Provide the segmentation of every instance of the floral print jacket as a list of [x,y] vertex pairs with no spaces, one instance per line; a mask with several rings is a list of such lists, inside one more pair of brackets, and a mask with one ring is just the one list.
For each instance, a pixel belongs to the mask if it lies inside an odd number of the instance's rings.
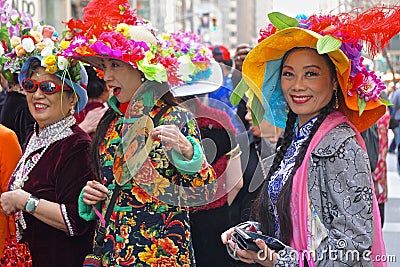
[[[202,185],[212,183],[214,176],[213,170],[205,160],[204,153],[200,153],[202,162],[200,170],[193,172],[185,172],[176,167],[171,157],[171,148],[157,140],[153,140],[150,150],[142,166],[135,176],[122,186],[112,213],[103,249],[103,266],[195,266],[189,224],[188,207],[180,206],[179,200],[191,198],[191,203],[201,202],[212,196],[212,192],[206,192],[200,189]],[[123,139],[122,134],[126,125],[126,119],[120,114],[110,125],[104,141],[100,148],[100,163],[103,182],[111,191],[115,186],[115,169],[116,152]],[[178,125],[184,135],[200,144],[199,132],[194,117],[183,109],[176,106],[170,106],[163,110],[164,114],[160,118],[158,125],[165,124],[173,124]],[[137,115],[148,114],[152,119],[166,104],[160,99],[151,107],[146,107],[141,100],[130,106],[130,115]],[[103,215],[106,208],[106,203],[102,204]],[[186,188],[186,194],[182,192],[181,188]],[[196,187],[200,190],[190,191]]]

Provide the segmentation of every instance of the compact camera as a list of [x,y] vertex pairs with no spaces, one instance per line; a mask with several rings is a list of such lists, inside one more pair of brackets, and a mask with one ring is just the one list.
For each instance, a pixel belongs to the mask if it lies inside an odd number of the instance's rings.
[[259,223],[250,221],[248,221],[237,225],[234,229],[235,233],[232,236],[232,238],[237,244],[241,249],[256,251],[259,251],[260,249],[255,243],[255,239],[262,239],[266,244],[269,248],[277,252],[285,248],[285,245],[279,240],[275,238],[261,234],[259,232]]

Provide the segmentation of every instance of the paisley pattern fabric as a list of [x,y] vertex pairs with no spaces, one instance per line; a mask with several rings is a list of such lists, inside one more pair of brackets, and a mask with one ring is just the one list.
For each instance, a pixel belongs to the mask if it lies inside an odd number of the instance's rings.
[[[168,154],[171,149],[163,144],[158,140],[154,140],[149,154],[142,167],[135,177],[123,186],[119,193],[110,221],[103,249],[103,266],[194,266],[194,257],[192,247],[189,222],[188,208],[165,204],[176,201],[177,195],[172,191],[167,189],[177,185],[188,187],[195,187],[210,183],[214,180],[213,169],[204,161],[201,170],[194,174],[185,174],[178,171],[168,158]],[[114,181],[113,168],[116,151],[122,140],[121,136],[127,121],[120,114],[110,125],[103,144],[100,147],[100,160],[103,183],[110,191],[115,187]],[[178,125],[184,135],[193,137],[199,143],[199,132],[195,121],[191,114],[178,107],[170,107],[160,120],[159,124],[173,124]],[[147,113],[153,118],[166,104],[160,100],[153,105],[147,107],[140,99],[131,106],[130,114],[140,116]],[[197,198],[201,199],[205,196],[194,194],[190,196],[195,202]],[[146,184],[151,185],[151,195],[144,189]],[[106,204],[103,204],[102,211],[106,211]],[[160,198],[169,201],[159,201]],[[138,186],[137,181],[142,185]]]

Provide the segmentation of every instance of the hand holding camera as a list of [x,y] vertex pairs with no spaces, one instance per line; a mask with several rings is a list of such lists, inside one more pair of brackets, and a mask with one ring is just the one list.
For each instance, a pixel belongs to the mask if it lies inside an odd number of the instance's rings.
[[279,240],[272,237],[261,234],[259,230],[259,223],[255,222],[248,221],[238,225],[234,227],[234,231],[230,236],[235,244],[235,248],[233,251],[227,242],[227,247],[228,253],[233,259],[239,260],[236,254],[237,249],[239,249],[257,252],[261,250],[255,242],[258,238],[259,239],[263,240],[268,247],[273,251],[277,252],[285,248],[285,245]]

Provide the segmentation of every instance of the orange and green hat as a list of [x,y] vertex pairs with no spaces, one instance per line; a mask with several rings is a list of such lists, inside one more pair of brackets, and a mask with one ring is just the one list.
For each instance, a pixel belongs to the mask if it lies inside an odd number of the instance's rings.
[[[364,43],[371,56],[375,55],[378,51],[386,46],[392,37],[398,34],[400,27],[399,23],[390,23],[399,19],[400,13],[399,7],[394,7],[377,7],[369,9],[362,13],[357,15],[353,13],[343,13],[336,15],[314,15],[307,18],[303,16],[295,18],[289,17],[277,12],[273,12],[268,15],[271,22],[266,28],[260,31],[261,35],[258,45],[253,48],[246,57],[243,66],[243,80],[250,89],[257,97],[258,101],[252,101],[252,109],[259,114],[252,114],[260,119],[262,117],[279,127],[284,128],[287,120],[286,104],[280,83],[280,69],[282,58],[286,52],[295,47],[307,47],[316,49],[319,54],[327,54],[335,65],[337,76],[342,92],[343,98],[339,99],[339,109],[360,131],[364,131],[380,118],[386,111],[385,105],[390,104],[380,98],[380,92],[386,87],[373,71],[368,71],[362,63],[363,59],[361,52]],[[234,102],[244,94],[243,86],[238,86],[233,97]]]

